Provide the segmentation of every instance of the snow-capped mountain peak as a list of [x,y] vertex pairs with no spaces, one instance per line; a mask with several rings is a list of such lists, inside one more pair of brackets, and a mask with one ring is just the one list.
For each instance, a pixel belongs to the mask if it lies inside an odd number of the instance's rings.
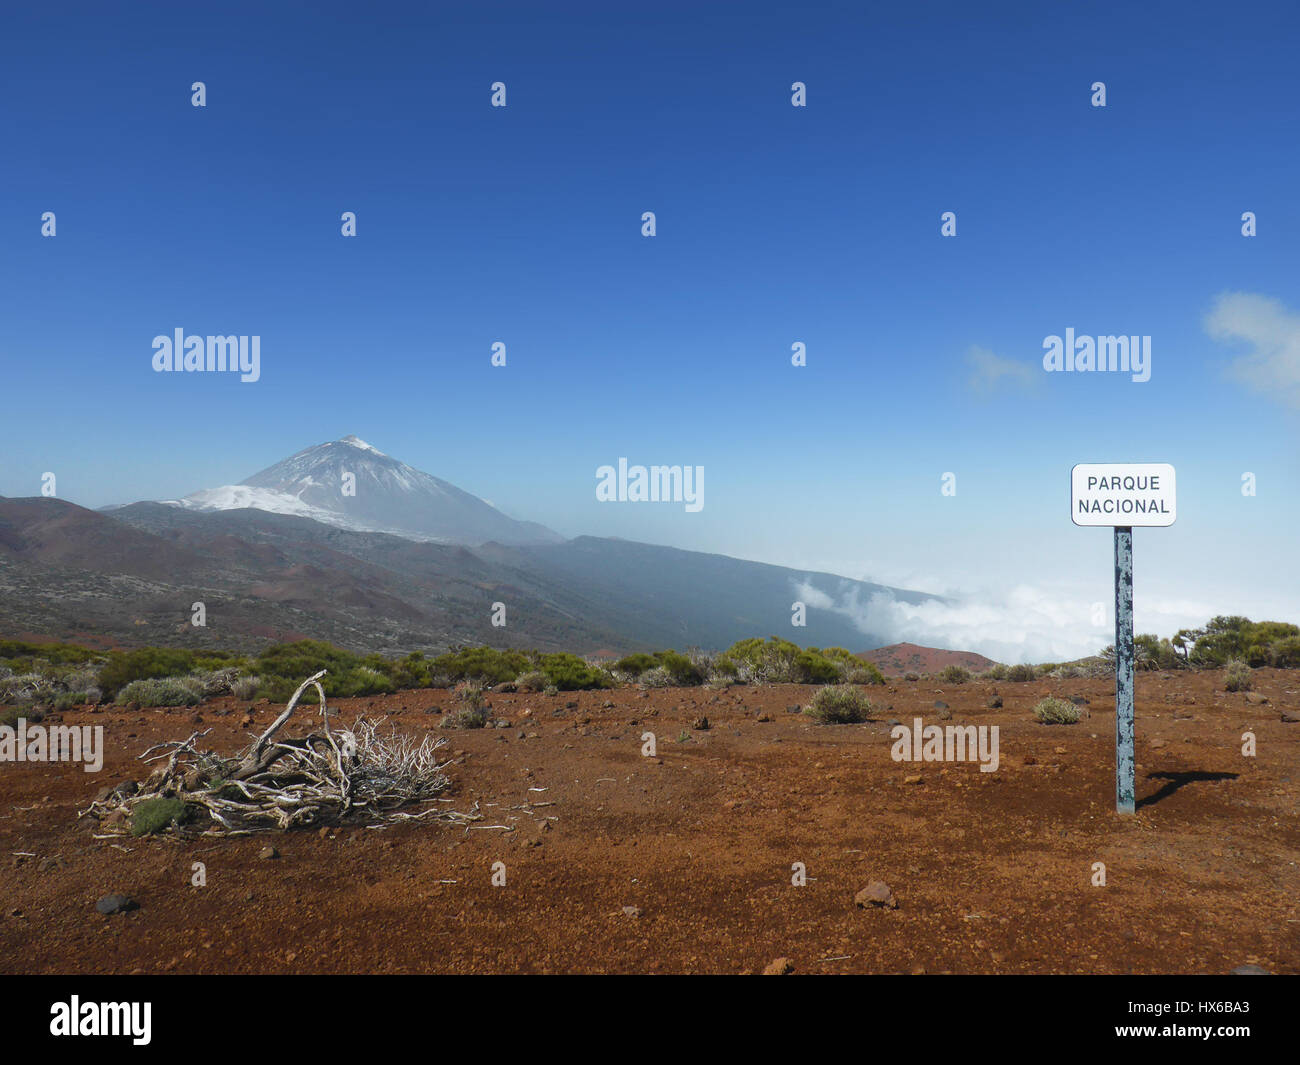
[[340,439],[337,443],[350,445],[356,448],[374,453],[380,455],[385,454],[354,434],[350,434]]
[[392,533],[412,539],[471,544],[495,541],[506,544],[555,543],[564,539],[543,526],[510,518],[489,503],[442,480],[394,459],[355,435],[309,447],[237,484],[203,490],[169,503],[191,509],[206,511],[248,508],[300,516],[351,529]]

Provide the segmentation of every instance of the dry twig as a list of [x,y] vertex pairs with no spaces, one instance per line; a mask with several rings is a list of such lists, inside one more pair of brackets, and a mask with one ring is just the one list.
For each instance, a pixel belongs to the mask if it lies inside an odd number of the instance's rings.
[[[416,813],[407,807],[432,802],[450,783],[438,753],[447,740],[380,733],[374,723],[359,719],[351,729],[330,730],[321,671],[300,684],[281,714],[245,751],[229,759],[196,745],[210,730],[193,733],[188,739],[155,745],[140,756],[147,763],[165,760],[132,795],[116,792],[94,802],[85,812],[118,831],[128,831],[134,811],[144,803],[159,799],[178,799],[185,804],[190,824],[201,810],[210,820],[203,834],[240,835],[312,825],[364,821],[375,827],[405,821],[427,819],[465,825],[481,819],[476,809],[465,814],[433,806]],[[309,685],[317,688],[324,730],[296,739],[277,737]]]

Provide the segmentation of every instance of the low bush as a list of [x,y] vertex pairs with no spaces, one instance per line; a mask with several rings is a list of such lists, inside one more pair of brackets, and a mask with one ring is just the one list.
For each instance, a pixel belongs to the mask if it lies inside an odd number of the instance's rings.
[[971,672],[961,665],[951,664],[943,667],[938,676],[941,682],[951,685],[964,684],[971,679]]
[[539,670],[531,670],[519,675],[515,680],[516,691],[523,693],[532,693],[541,692],[548,686],[549,682],[546,674]]
[[161,678],[136,680],[127,684],[118,691],[115,701],[118,705],[137,705],[141,707],[165,707],[198,705],[203,699],[202,683],[186,677],[165,677]]
[[485,685],[493,685],[512,681],[522,673],[539,667],[533,656],[517,650],[499,650],[486,646],[471,648],[457,648],[434,659],[431,668],[454,681],[473,680]]
[[765,641],[757,638],[738,641],[723,656],[736,668],[737,679],[746,683],[774,683],[833,684],[846,681],[852,676],[869,678],[859,683],[884,683],[884,677],[875,665],[837,646],[823,650],[817,647],[801,648],[790,641],[774,636]]
[[122,688],[133,681],[187,676],[196,671],[210,671],[238,665],[242,660],[235,656],[217,652],[198,652],[182,649],[149,647],[127,652],[114,652],[99,670],[98,685],[109,699],[115,698]]
[[1293,636],[1276,640],[1270,643],[1267,648],[1267,664],[1277,668],[1295,668],[1300,667],[1300,636]]
[[186,820],[187,812],[185,804],[181,800],[165,798],[154,798],[142,802],[131,811],[131,834],[138,837],[157,833],[174,824],[181,824]]
[[649,688],[662,688],[672,686],[673,682],[671,674],[663,666],[657,666],[640,674],[638,683]]
[[1028,682],[1037,679],[1037,671],[1033,665],[1023,664],[1014,664],[1007,669],[1005,680],[1013,682]]
[[1230,692],[1242,692],[1250,690],[1253,683],[1251,667],[1245,662],[1240,660],[1231,660],[1226,666],[1224,678],[1225,689]]
[[822,687],[813,696],[811,701],[802,711],[807,715],[822,724],[845,724],[858,723],[867,720],[871,707],[868,700],[857,687],[850,684],[839,684]]
[[609,672],[601,668],[592,666],[577,656],[566,652],[540,655],[539,665],[550,684],[561,690],[586,690],[612,687],[616,684]]
[[655,658],[659,666],[668,672],[674,686],[697,686],[705,680],[705,673],[687,656],[670,649],[656,653]]
[[613,669],[633,677],[638,677],[643,673],[659,664],[655,656],[647,653],[640,652],[625,656],[614,663]]
[[1034,715],[1037,721],[1044,724],[1072,724],[1077,723],[1080,717],[1080,712],[1077,706],[1066,700],[1050,696],[1041,700],[1034,708]]
[[457,690],[457,706],[445,716],[441,723],[441,727],[455,729],[476,729],[485,727],[489,719],[489,709],[484,701],[482,686],[473,682],[465,682]]

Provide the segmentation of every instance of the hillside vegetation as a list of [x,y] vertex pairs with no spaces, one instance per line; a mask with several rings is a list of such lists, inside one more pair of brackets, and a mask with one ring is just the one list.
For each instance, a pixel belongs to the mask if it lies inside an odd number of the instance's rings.
[[[574,691],[638,685],[650,688],[694,686],[726,687],[737,684],[881,685],[886,682],[876,665],[840,647],[804,647],[775,636],[740,640],[724,652],[660,650],[611,659],[584,658],[573,654],[461,646],[431,657],[418,650],[399,658],[356,653],[313,639],[274,645],[253,656],[216,651],[153,647],[106,652],[71,644],[0,640],[0,705],[29,714],[104,702],[141,706],[195,705],[210,697],[229,694],[243,700],[286,700],[302,679],[324,668],[326,694],[332,698],[387,694],[402,690],[470,685],[522,691]],[[1166,639],[1145,633],[1135,638],[1135,665],[1141,670],[1226,669],[1231,690],[1249,689],[1251,669],[1263,666],[1300,668],[1300,626],[1279,622],[1254,622],[1244,617],[1224,616]],[[955,665],[928,676],[949,686],[977,678],[1012,682],[1105,675],[1113,670],[1113,647],[1099,655],[1067,663],[993,665],[979,674]]]

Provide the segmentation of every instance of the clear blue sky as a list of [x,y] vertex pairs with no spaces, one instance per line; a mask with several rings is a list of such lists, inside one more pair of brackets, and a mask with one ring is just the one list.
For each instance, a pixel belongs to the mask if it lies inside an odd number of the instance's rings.
[[[1300,616],[1295,530],[1300,521],[1300,150],[1295,5],[1077,4],[377,4],[56,5],[6,10],[0,51],[0,350],[4,371],[0,495],[37,495],[43,471],[56,472],[60,496],[88,506],[174,496],[239,480],[308,445],[354,432],[389,453],[565,534],[621,535],[968,595],[959,614],[895,619],[914,637],[989,643],[995,627],[1061,651],[1106,639],[1079,611],[1110,596],[1110,533],[1069,523],[1067,471],[1079,461],[1169,461],[1179,468],[1179,524],[1137,535],[1138,625],[1168,631],[1209,611]],[[175,330],[261,336],[261,381],[152,372],[152,338]],[[705,466],[705,510],[595,502],[595,468],[618,460]],[[1152,336],[1152,380],[1043,372],[1042,338],[1065,332]],[[340,236],[341,212],[356,211],[358,237]],[[941,212],[957,212],[957,237],[940,237]],[[641,212],[657,212],[658,236],[641,237]],[[490,367],[490,344],[507,343],[508,366]],[[490,107],[492,82],[506,82],[508,107]],[[790,106],[792,82],[807,83],[807,108]],[[1258,236],[1241,236],[1241,212],[1257,213]],[[1092,82],[1107,83],[1107,107],[1090,106]],[[40,236],[43,211],[57,213],[57,237]],[[190,106],[192,82],[206,83],[207,107]],[[808,366],[789,365],[794,341],[807,344]],[[1258,496],[1240,494],[1244,471],[1257,475]],[[939,494],[946,471],[957,473],[957,496]]]

